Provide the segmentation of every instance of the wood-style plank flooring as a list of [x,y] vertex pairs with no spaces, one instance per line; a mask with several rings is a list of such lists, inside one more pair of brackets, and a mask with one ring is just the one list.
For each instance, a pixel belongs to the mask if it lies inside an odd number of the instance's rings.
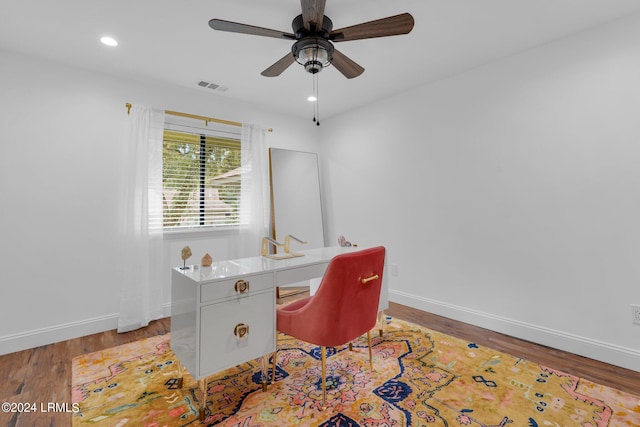
[[[40,412],[40,405],[50,402],[71,404],[71,361],[75,356],[135,341],[144,338],[170,332],[170,318],[153,321],[148,327],[125,334],[110,331],[0,356],[0,402],[25,403],[36,403],[38,410],[34,413],[13,414],[0,412],[0,426],[22,427],[71,426],[71,413]],[[640,372],[636,372],[525,341],[394,303],[390,303],[386,314],[424,326],[433,330],[461,338],[587,379],[634,394],[640,394]]]

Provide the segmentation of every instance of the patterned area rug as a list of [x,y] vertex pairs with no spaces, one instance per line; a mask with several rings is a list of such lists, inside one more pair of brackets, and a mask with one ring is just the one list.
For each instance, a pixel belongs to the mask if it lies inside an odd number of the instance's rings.
[[[384,336],[373,339],[375,373],[370,371],[366,338],[355,342],[351,352],[347,346],[331,349],[327,362],[327,409],[321,410],[320,374],[321,370],[319,348],[280,334],[276,381],[265,393],[260,390],[260,360],[249,362],[207,378],[207,415],[204,425],[236,427],[283,426],[399,427],[404,426],[565,427],[640,426],[640,397],[628,394],[543,366],[395,319],[387,318]],[[73,360],[73,401],[80,404],[81,411],[73,416],[73,426],[201,426],[198,420],[197,383],[188,376],[182,389],[176,389],[177,361],[169,346],[169,335],[164,335],[81,356]]]

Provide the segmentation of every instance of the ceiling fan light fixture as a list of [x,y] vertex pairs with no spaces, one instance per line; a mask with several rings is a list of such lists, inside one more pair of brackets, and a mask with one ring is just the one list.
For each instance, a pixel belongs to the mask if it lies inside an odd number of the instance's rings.
[[315,74],[319,72],[325,67],[329,66],[333,58],[334,48],[330,42],[324,39],[317,37],[305,37],[293,44],[292,51],[297,62],[305,67],[306,71],[312,74]]

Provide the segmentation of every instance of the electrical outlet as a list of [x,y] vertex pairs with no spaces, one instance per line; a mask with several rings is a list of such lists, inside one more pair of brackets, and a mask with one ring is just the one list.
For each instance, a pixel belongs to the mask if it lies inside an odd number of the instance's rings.
[[632,316],[632,323],[639,325],[640,325],[640,305],[631,304]]
[[391,276],[397,277],[398,275],[398,265],[396,264],[390,264]]

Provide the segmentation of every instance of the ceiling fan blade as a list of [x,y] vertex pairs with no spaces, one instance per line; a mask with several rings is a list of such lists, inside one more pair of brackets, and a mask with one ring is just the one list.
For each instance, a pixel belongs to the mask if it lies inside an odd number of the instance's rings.
[[343,54],[337,50],[334,50],[333,57],[331,64],[347,78],[349,79],[357,77],[363,73],[365,69]]
[[277,38],[295,40],[295,35],[276,30],[269,29],[250,25],[217,19],[212,19],[208,22],[210,27],[215,30],[254,35]]
[[[326,0],[301,0],[301,4],[303,21],[305,29],[311,31],[320,30],[322,27],[324,15]],[[311,29],[311,24],[315,24],[315,29]]]
[[413,29],[414,23],[414,19],[408,12],[402,14],[380,19],[335,30],[330,32],[330,40],[337,42],[389,36],[405,34],[409,33]]
[[295,58],[291,52],[289,52],[283,57],[275,63],[263,71],[261,74],[266,77],[277,77],[291,65],[295,62]]

